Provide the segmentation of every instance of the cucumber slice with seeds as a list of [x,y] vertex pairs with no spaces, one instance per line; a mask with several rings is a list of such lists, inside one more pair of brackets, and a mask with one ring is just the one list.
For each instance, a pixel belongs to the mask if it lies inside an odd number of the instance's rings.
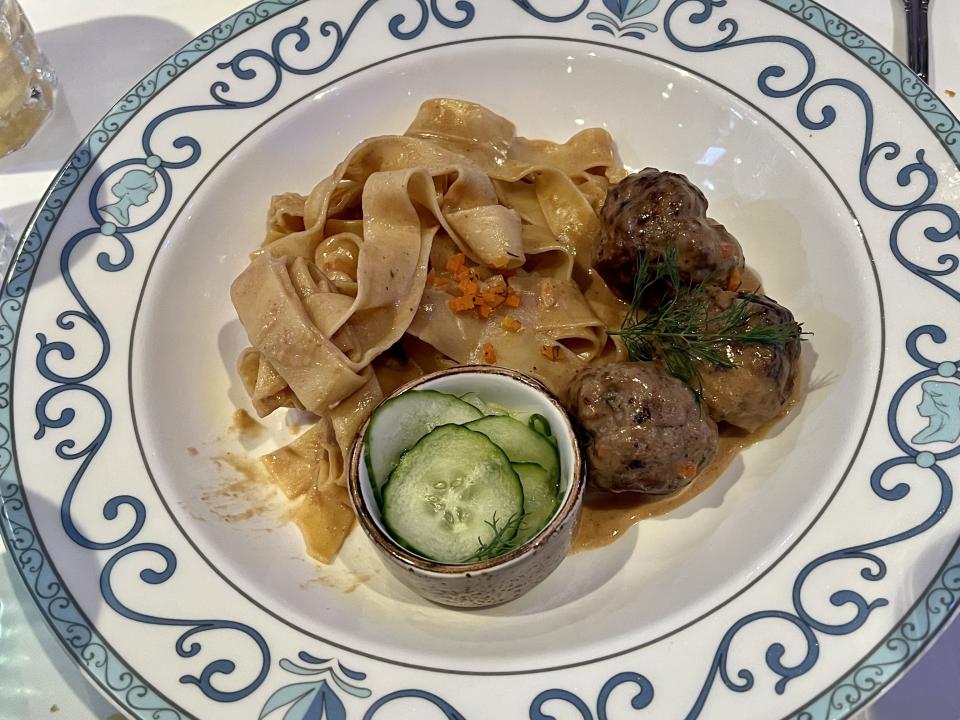
[[383,520],[393,536],[412,551],[439,562],[454,563],[463,562],[475,554],[480,546],[489,542],[495,533],[494,518],[503,522],[524,512],[524,494],[520,479],[503,451],[482,434],[451,423],[434,429],[403,455],[383,489]]
[[526,424],[511,417],[503,416],[488,416],[467,423],[465,427],[482,433],[503,450],[512,463],[535,463],[546,470],[552,482],[555,496],[559,491],[560,466],[557,448],[544,435],[532,429]]
[[365,435],[364,457],[374,491],[380,492],[403,454],[435,428],[450,423],[461,424],[483,417],[479,409],[455,396],[430,390],[412,390],[382,404],[373,414]]

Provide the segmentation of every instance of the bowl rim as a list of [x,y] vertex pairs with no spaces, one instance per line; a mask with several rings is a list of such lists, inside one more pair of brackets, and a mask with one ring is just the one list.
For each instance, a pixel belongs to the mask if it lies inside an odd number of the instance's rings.
[[381,529],[372,516],[362,494],[360,478],[360,466],[363,461],[364,438],[373,412],[364,422],[356,436],[349,455],[348,490],[359,524],[372,542],[408,569],[445,576],[469,576],[505,565],[539,549],[557,534],[570,515],[580,507],[585,486],[586,474],[578,438],[567,413],[559,399],[541,382],[523,373],[506,367],[476,364],[467,364],[433,372],[408,382],[383,399],[379,405],[435,379],[462,374],[486,374],[497,375],[528,386],[537,392],[560,413],[573,456],[571,482],[563,502],[554,513],[548,523],[530,540],[507,553],[490,559],[471,563],[457,564],[434,561],[409,551]]

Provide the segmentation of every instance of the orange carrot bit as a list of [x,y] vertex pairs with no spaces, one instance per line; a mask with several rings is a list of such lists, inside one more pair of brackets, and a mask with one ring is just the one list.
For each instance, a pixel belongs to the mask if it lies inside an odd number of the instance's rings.
[[489,306],[494,309],[505,303],[505,297],[502,295],[487,291],[483,293],[481,297],[484,304]]
[[466,259],[464,253],[459,253],[452,256],[448,261],[446,265],[446,270],[449,272],[454,273],[463,268]]
[[560,347],[556,345],[545,345],[541,347],[541,355],[552,361],[558,361],[560,358]]
[[488,364],[492,364],[497,361],[497,357],[492,344],[488,342],[483,345],[483,358],[484,362]]
[[505,316],[501,321],[501,327],[509,332],[516,333],[521,329],[521,323],[517,320],[511,316]]
[[448,301],[448,305],[453,312],[457,313],[469,311],[475,307],[475,296],[460,296],[462,297],[453,298]]
[[489,292],[504,295],[508,292],[508,287],[502,275],[493,275],[482,283],[482,289],[484,293]]
[[510,262],[510,257],[505,255],[496,259],[492,262],[492,266],[496,268],[505,268]]
[[728,277],[727,288],[728,290],[733,291],[739,287],[741,283],[741,276],[739,270],[733,269]]
[[446,289],[448,285],[449,281],[445,278],[437,275],[434,270],[429,270],[426,280],[427,286]]
[[734,250],[734,246],[729,243],[725,243],[720,246],[720,251],[721,257],[727,259],[732,257]]
[[460,280],[458,287],[463,295],[476,295],[479,291],[479,287],[477,283],[467,278]]
[[688,481],[692,480],[697,475],[697,465],[690,461],[680,462],[677,468],[678,474],[684,479]]
[[505,306],[512,308],[518,308],[520,305],[520,296],[514,293],[509,290],[504,302]]
[[488,305],[484,304],[479,304],[476,308],[478,314],[481,318],[486,319],[490,316],[494,309]]

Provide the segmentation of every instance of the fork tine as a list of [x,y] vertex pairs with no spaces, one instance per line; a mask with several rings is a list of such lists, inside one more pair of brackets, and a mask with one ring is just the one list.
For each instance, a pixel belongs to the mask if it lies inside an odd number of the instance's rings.
[[906,19],[908,42],[908,65],[924,82],[928,82],[929,72],[929,29],[928,16],[930,0],[903,0]]

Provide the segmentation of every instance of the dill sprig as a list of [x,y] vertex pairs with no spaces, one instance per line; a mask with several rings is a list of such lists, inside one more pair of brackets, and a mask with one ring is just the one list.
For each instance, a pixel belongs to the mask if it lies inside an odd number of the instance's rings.
[[729,351],[730,344],[780,346],[801,339],[804,334],[801,324],[794,321],[771,324],[751,322],[762,315],[762,311],[750,308],[757,295],[747,293],[726,309],[715,311],[708,298],[709,279],[696,283],[682,283],[679,276],[676,246],[670,245],[651,274],[647,258],[642,255],[638,262],[637,279],[630,308],[620,329],[609,333],[622,339],[632,360],[639,361],[661,360],[670,374],[688,385],[699,400],[702,395],[701,363],[720,368],[732,368],[738,366]]
[[520,528],[528,514],[522,510],[513,514],[502,524],[495,511],[492,519],[484,522],[493,529],[493,536],[485,542],[481,537],[477,538],[478,548],[473,554],[461,562],[465,563],[485,561],[502,555],[517,547],[515,540]]

